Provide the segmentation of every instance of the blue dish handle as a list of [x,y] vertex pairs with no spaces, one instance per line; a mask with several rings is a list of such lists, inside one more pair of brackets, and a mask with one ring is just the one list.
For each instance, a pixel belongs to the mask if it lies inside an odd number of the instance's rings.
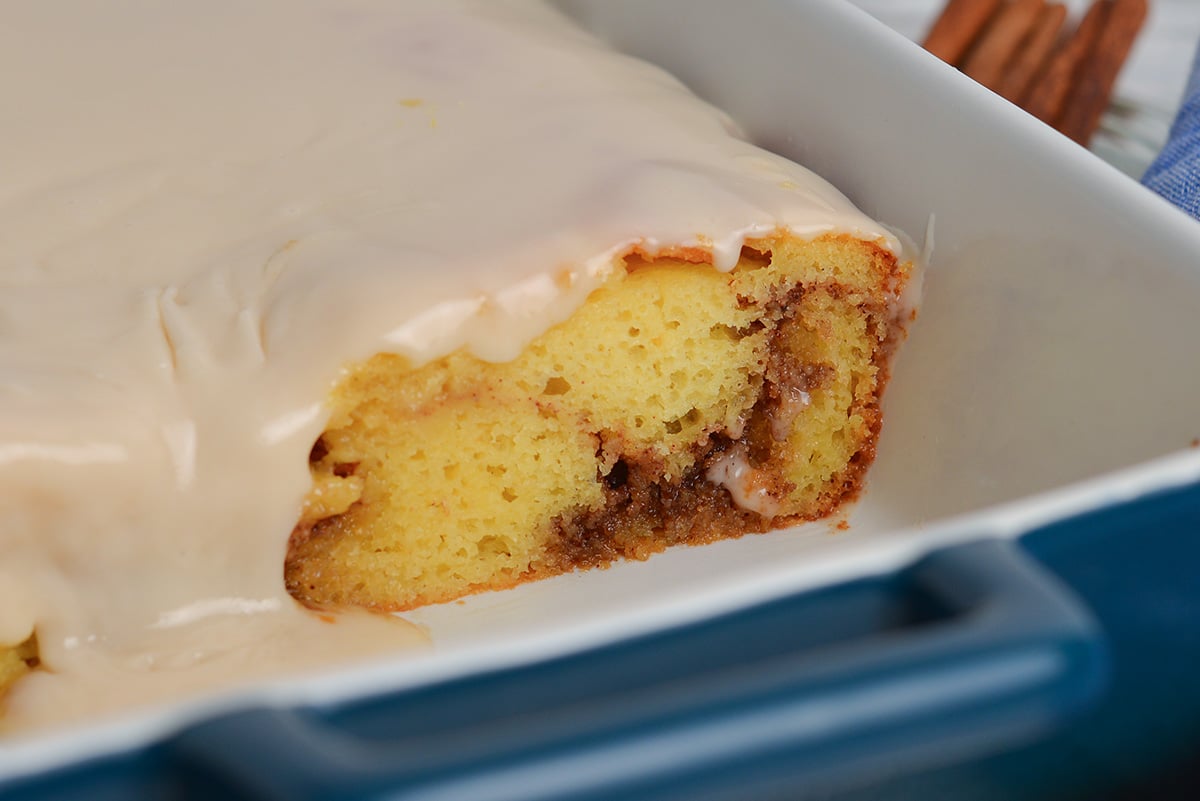
[[807,790],[955,759],[1045,730],[1099,697],[1107,677],[1107,653],[1098,628],[1070,592],[1011,541],[983,541],[936,551],[897,576],[874,578],[780,601],[712,621],[572,657],[325,709],[253,710],[210,721],[182,733],[166,746],[165,755],[187,796],[262,799],[403,799],[407,801],[645,799],[747,798],[753,791],[799,780]]

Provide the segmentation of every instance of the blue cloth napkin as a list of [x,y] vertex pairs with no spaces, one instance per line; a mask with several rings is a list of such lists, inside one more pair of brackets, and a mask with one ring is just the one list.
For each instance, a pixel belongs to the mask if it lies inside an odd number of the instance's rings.
[[1182,105],[1172,128],[1169,140],[1155,162],[1151,165],[1142,178],[1144,184],[1193,216],[1200,219],[1200,50],[1198,50],[1190,80]]

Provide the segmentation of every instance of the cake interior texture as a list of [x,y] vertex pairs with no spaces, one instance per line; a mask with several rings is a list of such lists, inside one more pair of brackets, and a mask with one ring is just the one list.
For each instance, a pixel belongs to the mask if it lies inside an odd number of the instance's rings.
[[396,355],[380,354],[351,368],[331,396],[332,417],[310,456],[313,487],[289,543],[285,574],[289,591],[305,604],[319,608],[354,606],[397,611],[627,558],[642,559],[673,544],[705,542],[824,517],[857,493],[874,453],[888,356],[904,321],[897,319],[896,300],[911,267],[877,244],[838,234],[810,240],[782,235],[748,242],[732,272],[719,272],[699,249],[624,257],[620,269],[569,318],[531,342],[514,362],[489,363],[461,351],[415,368]]

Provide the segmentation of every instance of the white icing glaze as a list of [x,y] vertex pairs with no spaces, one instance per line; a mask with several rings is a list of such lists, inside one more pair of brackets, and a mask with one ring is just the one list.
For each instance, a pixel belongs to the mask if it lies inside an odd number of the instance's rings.
[[793,387],[789,387],[785,396],[780,399],[780,405],[772,415],[770,428],[773,439],[779,442],[786,441],[791,433],[796,417],[811,405],[811,395],[806,391]]
[[779,513],[779,503],[760,482],[761,474],[751,466],[744,445],[737,444],[720,455],[706,470],[705,477],[709,482],[724,487],[729,493],[733,501],[740,507],[767,517],[772,517]]
[[325,422],[322,400],[346,363],[389,349],[421,363],[462,347],[492,361],[512,358],[529,339],[569,314],[611,272],[613,256],[633,247],[696,246],[710,250],[719,269],[731,269],[745,239],[784,227],[804,237],[840,230],[897,248],[896,239],[811,173],[729,135],[733,124],[658,69],[609,51],[540,5],[485,2],[463,15],[459,3],[398,0],[111,0],[105,3],[11,0],[0,26],[0,513],[0,643],[20,642],[36,627],[47,672],[20,684],[8,720],[22,726],[92,712],[107,696],[129,701],[339,654],[349,657],[420,638],[404,627],[360,616],[330,626],[299,610],[281,583],[285,545],[309,486],[306,455]]

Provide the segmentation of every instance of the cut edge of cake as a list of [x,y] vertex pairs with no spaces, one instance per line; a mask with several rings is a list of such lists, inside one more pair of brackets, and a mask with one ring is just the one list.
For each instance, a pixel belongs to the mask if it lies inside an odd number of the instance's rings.
[[331,420],[309,456],[314,484],[289,544],[284,576],[292,596],[314,608],[362,607],[396,612],[584,568],[605,567],[622,558],[644,559],[673,545],[703,543],[825,518],[858,494],[875,451],[891,354],[913,312],[904,300],[913,265],[879,243],[837,233],[808,239],[781,232],[747,242],[735,267],[726,273],[713,267],[711,254],[700,248],[666,249],[650,256],[635,247],[617,261],[619,270],[570,317],[533,340],[513,362],[488,363],[461,351],[416,367],[397,355],[381,354],[349,368],[331,395]]

